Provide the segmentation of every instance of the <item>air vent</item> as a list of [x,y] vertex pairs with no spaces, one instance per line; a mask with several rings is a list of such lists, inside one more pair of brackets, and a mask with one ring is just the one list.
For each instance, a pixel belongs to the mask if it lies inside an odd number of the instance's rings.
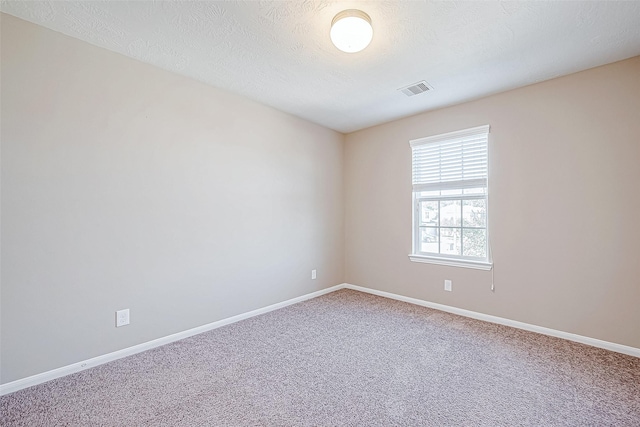
[[420,81],[422,82],[415,83],[411,85],[398,89],[398,90],[408,96],[412,96],[423,93],[434,89],[425,81]]

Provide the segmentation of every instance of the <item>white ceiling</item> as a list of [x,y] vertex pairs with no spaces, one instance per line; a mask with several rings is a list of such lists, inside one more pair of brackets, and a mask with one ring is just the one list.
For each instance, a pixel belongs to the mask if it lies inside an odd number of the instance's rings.
[[[281,1],[205,1],[192,2],[139,1],[1,1],[2,11],[93,44],[236,93],[339,131],[349,132],[420,112],[473,99],[638,55],[640,51],[640,1],[622,2],[528,2],[321,1],[313,0]],[[335,14],[347,8],[359,8],[371,16],[375,35],[370,46],[360,53],[348,54],[338,51],[329,40],[330,22]],[[396,89],[425,79],[435,90],[409,98]]]

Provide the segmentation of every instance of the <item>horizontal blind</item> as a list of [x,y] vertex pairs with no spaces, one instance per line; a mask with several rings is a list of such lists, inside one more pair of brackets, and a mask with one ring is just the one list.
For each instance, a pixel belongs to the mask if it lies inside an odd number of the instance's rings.
[[411,141],[412,153],[412,163],[413,191],[425,191],[483,187],[487,186],[488,166],[488,151],[487,147],[489,126],[480,127]]

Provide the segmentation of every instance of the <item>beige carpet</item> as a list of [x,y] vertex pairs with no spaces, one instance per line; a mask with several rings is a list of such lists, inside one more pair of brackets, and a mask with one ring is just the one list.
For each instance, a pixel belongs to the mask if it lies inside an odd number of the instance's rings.
[[350,290],[343,290],[18,392],[0,398],[0,425],[5,426],[640,426],[640,359],[567,341],[461,317]]

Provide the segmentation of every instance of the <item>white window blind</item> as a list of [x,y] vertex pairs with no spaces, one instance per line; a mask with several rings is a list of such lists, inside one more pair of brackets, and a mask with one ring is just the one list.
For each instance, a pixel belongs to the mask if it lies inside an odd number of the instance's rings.
[[412,164],[413,192],[486,187],[487,185],[488,166],[487,145],[489,125],[486,125],[460,131],[414,140],[410,142],[412,150]]

